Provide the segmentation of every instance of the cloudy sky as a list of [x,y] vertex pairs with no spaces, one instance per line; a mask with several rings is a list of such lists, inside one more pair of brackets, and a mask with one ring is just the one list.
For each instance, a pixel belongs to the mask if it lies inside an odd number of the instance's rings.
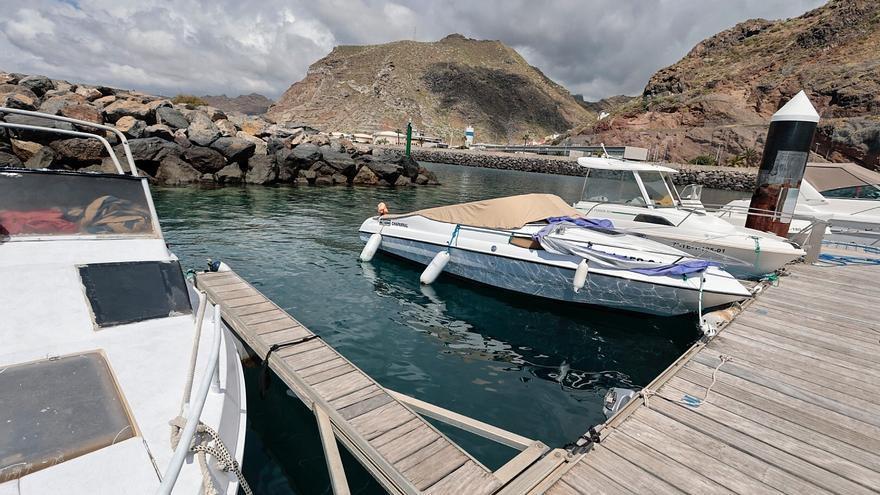
[[794,17],[825,2],[818,0],[521,0],[384,1],[380,0],[0,0],[0,70],[43,74],[72,81],[98,83],[169,95],[181,93],[237,95],[256,91],[275,99],[292,83],[303,77],[309,65],[340,44],[370,44],[402,39],[433,41],[455,31],[472,38],[499,39],[517,49],[527,60],[573,92],[595,99],[616,94],[639,94],[653,71],[679,60],[697,42],[742,20],[758,17],[773,19]]

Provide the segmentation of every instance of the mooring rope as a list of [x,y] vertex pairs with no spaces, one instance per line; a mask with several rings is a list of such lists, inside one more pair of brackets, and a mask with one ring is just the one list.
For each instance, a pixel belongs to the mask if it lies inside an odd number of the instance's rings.
[[[218,467],[221,471],[234,473],[237,478],[241,489],[245,495],[254,495],[243,474],[238,463],[230,453],[217,432],[207,425],[200,421],[196,431],[199,438],[198,442],[194,437],[189,450],[198,457],[203,479],[204,495],[216,495],[220,494],[215,485],[207,465],[207,455],[209,454],[217,460]],[[179,416],[168,423],[172,426],[172,448],[176,449],[180,439],[180,435],[186,422],[186,418]]]

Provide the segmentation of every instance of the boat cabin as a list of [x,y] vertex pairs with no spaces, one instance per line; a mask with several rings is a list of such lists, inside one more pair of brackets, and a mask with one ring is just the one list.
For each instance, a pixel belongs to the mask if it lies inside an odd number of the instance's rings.
[[583,202],[621,204],[651,208],[674,208],[682,205],[682,200],[673,184],[669,174],[677,173],[676,169],[642,162],[632,162],[610,158],[580,157],[577,164],[586,169],[586,173],[581,197]]

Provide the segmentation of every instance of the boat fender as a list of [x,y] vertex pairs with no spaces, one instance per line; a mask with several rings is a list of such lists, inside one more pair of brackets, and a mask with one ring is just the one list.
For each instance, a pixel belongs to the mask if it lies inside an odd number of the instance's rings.
[[208,271],[213,272],[228,272],[232,271],[230,267],[222,261],[218,260],[209,259],[207,260],[208,264]]
[[359,257],[360,260],[367,262],[371,260],[374,256],[380,245],[383,237],[379,233],[375,233],[370,236]]
[[589,270],[587,260],[583,259],[578,265],[575,272],[573,283],[573,288],[575,293],[577,293],[585,286]]
[[224,263],[225,262],[220,261],[217,270],[217,272],[228,272],[232,271],[230,266]]
[[434,282],[450,260],[450,255],[446,250],[438,252],[420,276],[420,282],[423,284],[430,284]]

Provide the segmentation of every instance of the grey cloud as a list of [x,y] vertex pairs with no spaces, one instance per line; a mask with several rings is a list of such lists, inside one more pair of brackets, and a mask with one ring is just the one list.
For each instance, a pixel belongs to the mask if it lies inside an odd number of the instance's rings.
[[652,72],[679,59],[698,41],[743,20],[756,17],[781,18],[796,16],[822,3],[818,0],[661,0],[657,1],[617,0],[535,2],[522,0],[469,0],[396,2],[372,0],[286,1],[180,0],[173,2],[148,2],[141,0],[31,0],[25,4],[14,0],[0,0],[0,70],[47,74],[52,77],[129,87],[164,94],[183,92],[240,94],[255,91],[275,97],[304,76],[308,66],[339,44],[380,43],[400,39],[435,40],[455,31],[473,38],[501,40],[517,49],[527,60],[573,92],[595,99],[616,94],[639,94]]

